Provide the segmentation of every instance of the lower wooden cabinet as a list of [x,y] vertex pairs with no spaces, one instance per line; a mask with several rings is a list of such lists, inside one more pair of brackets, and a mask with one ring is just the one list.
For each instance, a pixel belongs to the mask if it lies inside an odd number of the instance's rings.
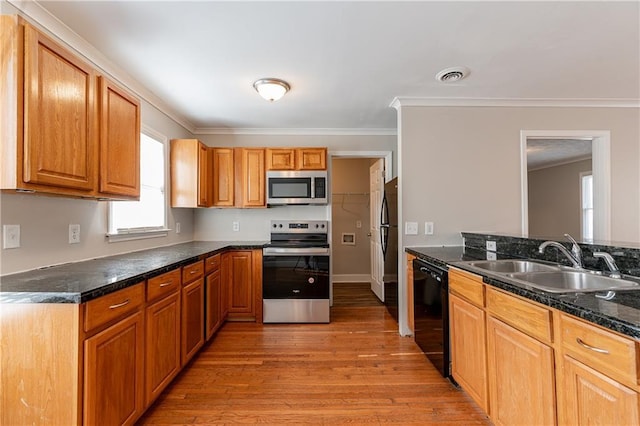
[[566,416],[565,423],[573,425],[640,425],[640,416],[639,412],[640,400],[637,392],[585,365],[565,354],[563,361],[564,387],[563,391]]
[[143,314],[140,310],[84,341],[84,425],[132,425],[144,410],[143,380],[144,376],[144,328]]
[[223,284],[228,292],[227,300],[228,306],[228,320],[253,321],[262,322],[262,250],[235,250],[223,254],[222,266]]
[[183,287],[182,292],[182,358],[181,364],[184,366],[197,352],[204,345],[204,278],[200,278]]
[[485,412],[488,412],[488,388],[486,348],[485,312],[481,309],[456,296],[452,293],[449,298],[451,355],[452,359],[452,373],[454,378]]
[[495,318],[489,316],[487,320],[488,367],[490,403],[490,415],[495,425],[554,425],[556,421],[554,354],[553,349]]
[[151,404],[178,373],[181,367],[181,316],[180,291],[174,293],[146,307],[146,325],[145,370],[146,374],[145,385],[145,400],[147,405]]

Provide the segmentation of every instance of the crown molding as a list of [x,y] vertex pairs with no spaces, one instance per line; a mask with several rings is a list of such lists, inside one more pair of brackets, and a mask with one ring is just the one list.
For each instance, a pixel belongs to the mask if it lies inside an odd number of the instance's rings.
[[457,98],[403,97],[395,97],[390,104],[390,107],[397,109],[401,107],[558,107],[567,108],[571,107],[578,108],[640,108],[640,99],[577,99],[515,98]]
[[193,133],[196,135],[202,134],[221,135],[299,135],[342,136],[397,136],[397,128],[196,128]]
[[38,28],[57,40],[94,65],[110,78],[117,82],[154,107],[190,132],[194,132],[195,126],[187,119],[172,108],[126,72],[112,62],[92,45],[44,8],[38,1],[30,0],[6,0],[8,4],[17,9],[18,13],[32,23],[37,24]]

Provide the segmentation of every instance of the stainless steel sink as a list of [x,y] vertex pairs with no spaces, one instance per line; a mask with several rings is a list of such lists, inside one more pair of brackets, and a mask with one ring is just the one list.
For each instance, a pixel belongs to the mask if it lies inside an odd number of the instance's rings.
[[640,286],[637,282],[624,279],[610,277],[587,271],[558,270],[560,271],[508,273],[506,277],[520,281],[532,287],[545,291],[555,293],[580,292],[619,290],[640,288]]
[[545,271],[559,271],[561,267],[527,260],[496,260],[494,261],[477,261],[465,262],[470,266],[493,272],[500,273],[528,272]]

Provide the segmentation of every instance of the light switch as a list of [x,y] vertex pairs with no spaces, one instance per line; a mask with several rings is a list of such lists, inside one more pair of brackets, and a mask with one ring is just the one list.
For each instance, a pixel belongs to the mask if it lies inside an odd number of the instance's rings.
[[486,250],[489,251],[493,251],[495,252],[497,248],[496,243],[496,241],[486,241]]
[[418,233],[418,223],[416,222],[405,222],[405,235],[417,235]]
[[3,249],[20,248],[20,225],[3,225]]
[[240,227],[239,222],[240,221],[234,221],[232,224],[232,229],[234,232],[238,232]]

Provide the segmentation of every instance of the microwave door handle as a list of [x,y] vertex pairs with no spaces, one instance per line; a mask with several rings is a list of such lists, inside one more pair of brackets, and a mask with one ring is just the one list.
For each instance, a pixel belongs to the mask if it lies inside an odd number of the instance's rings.
[[315,178],[310,178],[310,183],[309,181],[310,187],[310,191],[311,199],[315,199]]

